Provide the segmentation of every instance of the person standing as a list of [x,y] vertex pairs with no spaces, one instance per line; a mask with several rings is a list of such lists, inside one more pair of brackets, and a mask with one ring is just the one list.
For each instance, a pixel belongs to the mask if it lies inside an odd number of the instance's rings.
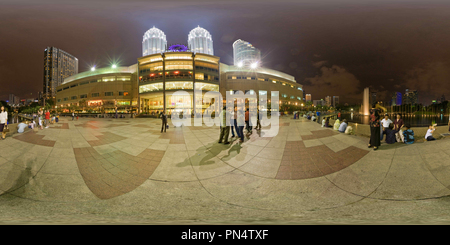
[[245,123],[245,117],[244,113],[242,109],[239,109],[237,112],[237,120],[238,130],[238,134],[240,137],[240,142],[241,144],[244,140],[244,136],[243,131]]
[[370,138],[369,142],[368,147],[373,147],[374,150],[377,150],[380,145],[380,118],[381,111],[382,110],[378,109],[377,104],[373,104],[371,109],[370,110],[369,122],[370,126]]
[[48,128],[49,126],[50,113],[49,110],[46,110],[45,115],[45,128]]
[[404,125],[404,123],[402,119],[400,114],[397,114],[397,118],[394,121],[394,130],[399,132],[396,133],[396,141],[399,142],[404,142],[403,130],[402,129]]
[[72,112],[72,121],[73,121],[75,116],[74,112]]
[[339,110],[338,115],[338,119],[341,119],[341,112]]
[[247,133],[247,135],[251,134],[252,129],[250,125],[250,117],[249,108],[247,108],[245,114],[245,121]]
[[224,144],[230,144],[230,142],[228,140],[230,128],[230,126],[227,126],[226,107],[224,106],[221,113],[222,119],[221,117],[220,126],[220,134],[218,143],[222,143],[222,140]]
[[7,128],[7,126],[8,114],[4,107],[5,106],[1,106],[0,111],[0,132],[2,132],[2,139],[3,141],[6,137],[6,132],[4,132],[5,126],[5,124]]
[[[234,114],[235,114],[234,110],[230,108],[229,110],[230,112],[230,130],[232,134],[233,139],[235,136],[234,130],[235,126],[234,128],[235,123]],[[237,130],[236,131],[237,133]]]
[[166,132],[167,124],[167,116],[163,110],[160,115],[161,120],[162,124],[161,133],[163,132],[164,129],[164,132]]
[[237,115],[238,117],[237,107],[234,107],[233,119],[234,127],[236,131],[236,133],[239,139],[240,137],[241,139],[241,137],[238,125],[237,124]]

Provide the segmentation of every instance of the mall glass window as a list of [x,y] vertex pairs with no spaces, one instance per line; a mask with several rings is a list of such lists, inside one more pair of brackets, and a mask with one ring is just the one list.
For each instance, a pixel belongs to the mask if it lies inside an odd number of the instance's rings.
[[87,94],[83,94],[79,96],[81,97],[79,98],[87,98]]
[[113,92],[105,92],[105,96],[113,96]]
[[99,93],[93,93],[92,92],[91,97],[99,97]]

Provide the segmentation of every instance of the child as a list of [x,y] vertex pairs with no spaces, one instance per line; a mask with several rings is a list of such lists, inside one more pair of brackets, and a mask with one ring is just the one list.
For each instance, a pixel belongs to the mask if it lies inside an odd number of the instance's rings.
[[432,135],[432,134],[435,130],[435,128],[436,124],[432,125],[430,125],[425,136],[425,138],[427,141],[431,141],[436,140]]
[[410,130],[410,125],[405,125],[406,129],[407,130],[403,131],[404,139],[405,144],[410,144],[414,143],[414,132],[411,128]]
[[39,120],[38,122],[40,129],[43,129],[42,118],[42,116],[38,116]]

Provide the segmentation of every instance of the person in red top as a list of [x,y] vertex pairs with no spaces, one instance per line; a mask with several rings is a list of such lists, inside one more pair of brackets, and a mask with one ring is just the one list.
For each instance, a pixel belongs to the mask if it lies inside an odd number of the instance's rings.
[[45,116],[45,123],[46,127],[44,128],[48,128],[49,126],[48,127],[50,116],[50,112],[47,110],[46,109]]

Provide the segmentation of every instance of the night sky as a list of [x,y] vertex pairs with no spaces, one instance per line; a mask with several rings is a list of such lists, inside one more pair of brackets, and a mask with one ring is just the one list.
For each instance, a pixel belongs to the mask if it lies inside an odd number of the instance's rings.
[[44,50],[48,45],[59,48],[79,58],[79,72],[88,71],[92,65],[104,67],[116,62],[123,67],[137,63],[137,58],[142,56],[142,39],[145,32],[154,26],[166,33],[168,44],[179,43],[186,44],[189,31],[199,25],[211,33],[214,43],[214,53],[226,64],[233,65],[232,44],[237,39],[247,40],[261,50],[263,66],[292,75],[314,99],[321,99],[328,95],[339,96],[342,103],[361,103],[363,89],[369,86],[378,91],[379,99],[386,99],[393,91],[404,92],[406,88],[419,91],[419,103],[427,104],[443,95],[450,99],[450,1],[376,0],[339,0],[251,1],[247,0],[189,1],[88,0],[67,1],[63,0],[48,1],[32,0],[0,0],[0,100],[6,100],[11,92],[22,99],[36,97],[38,91],[42,91]]

